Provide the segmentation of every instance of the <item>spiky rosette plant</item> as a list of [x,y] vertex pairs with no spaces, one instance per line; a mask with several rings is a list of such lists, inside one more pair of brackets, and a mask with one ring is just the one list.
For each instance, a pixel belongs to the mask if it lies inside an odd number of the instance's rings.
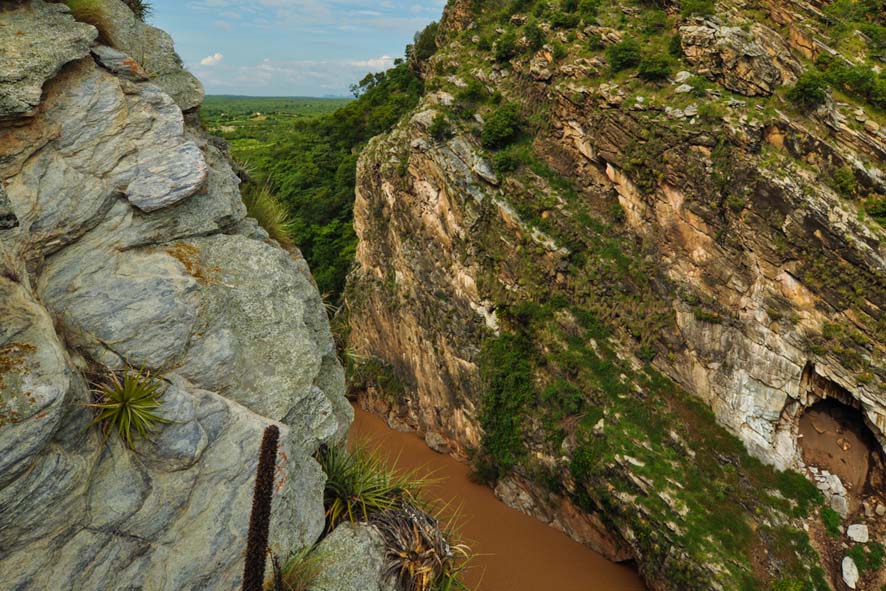
[[451,536],[446,533],[436,518],[407,501],[393,508],[374,515],[371,521],[384,536],[386,551],[386,570],[388,575],[396,577],[402,589],[406,591],[432,591],[465,589],[458,577],[470,557],[470,550],[466,545],[450,543]]
[[280,433],[277,425],[270,425],[265,430],[263,435],[255,483],[252,508],[250,517],[242,591],[263,591],[268,544],[272,497],[273,493],[277,451]]
[[97,414],[89,426],[100,424],[106,440],[113,430],[130,449],[134,449],[134,434],[144,438],[159,424],[168,424],[172,422],[156,413],[162,405],[164,390],[163,382],[145,369],[136,370],[128,367],[121,375],[115,371],[107,373],[103,383],[93,383],[94,402],[84,405],[98,410]]

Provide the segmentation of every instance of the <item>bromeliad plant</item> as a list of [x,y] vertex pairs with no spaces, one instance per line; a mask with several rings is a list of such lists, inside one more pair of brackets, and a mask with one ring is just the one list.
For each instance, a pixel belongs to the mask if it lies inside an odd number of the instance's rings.
[[452,591],[465,588],[458,576],[464,569],[471,555],[469,547],[462,544],[453,544],[449,542],[453,536],[447,533],[436,518],[409,502],[404,502],[393,508],[372,516],[371,521],[384,536],[386,551],[386,570],[389,576],[395,576],[404,591]]
[[157,425],[173,422],[157,414],[156,410],[161,406],[164,392],[163,382],[145,369],[136,370],[128,367],[121,375],[115,372],[109,372],[104,383],[93,383],[93,392],[97,401],[85,405],[99,410],[90,426],[100,424],[106,441],[112,431],[116,431],[122,440],[130,449],[134,449],[133,435],[137,434],[143,438]]

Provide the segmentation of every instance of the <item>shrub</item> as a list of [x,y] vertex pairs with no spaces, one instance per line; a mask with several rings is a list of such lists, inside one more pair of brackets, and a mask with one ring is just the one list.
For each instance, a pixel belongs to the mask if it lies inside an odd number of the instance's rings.
[[646,11],[642,17],[642,28],[643,32],[652,35],[662,32],[667,28],[668,24],[667,14],[662,10],[656,10]]
[[685,17],[697,15],[700,16],[709,16],[715,14],[715,5],[714,0],[681,0],[681,14]]
[[415,472],[399,473],[388,467],[378,451],[370,449],[366,443],[358,443],[348,450],[343,447],[334,446],[321,450],[317,457],[327,477],[324,493],[324,505],[326,509],[327,531],[332,531],[341,521],[367,521],[371,515],[391,509],[402,499],[415,496],[419,489],[429,480],[417,478]]
[[671,72],[671,61],[669,57],[663,54],[651,54],[643,57],[639,64],[639,68],[638,72],[639,76],[645,80],[652,81],[667,79]]
[[452,128],[446,116],[442,113],[437,113],[434,117],[428,129],[429,134],[437,141],[444,141],[452,136]]
[[495,170],[499,173],[503,173],[512,172],[518,169],[521,163],[521,160],[517,154],[512,151],[506,151],[495,154],[494,161]]
[[598,14],[600,5],[600,0],[582,0],[579,6],[579,14],[584,22],[589,23],[595,20]]
[[886,226],[886,198],[871,198],[865,202],[865,212],[881,225]]
[[855,194],[857,187],[857,182],[854,174],[851,168],[847,166],[844,166],[833,172],[832,176],[834,187],[839,193],[846,197],[851,197]]
[[144,0],[124,0],[124,2],[138,19],[144,22],[148,16],[152,14],[153,9],[152,5]]
[[641,60],[640,46],[636,41],[629,39],[608,47],[606,51],[606,56],[612,71],[617,72],[637,66]]
[[670,37],[668,44],[668,53],[672,56],[676,58],[682,57],[683,53],[681,39],[680,35],[674,35]]
[[492,149],[501,148],[515,140],[520,131],[520,119],[517,107],[512,104],[506,104],[495,111],[488,117],[481,133],[481,141],[484,147]]
[[873,542],[866,546],[862,544],[857,544],[848,550],[846,554],[853,559],[860,573],[864,573],[870,571],[877,571],[882,567],[884,559],[886,556],[886,548],[881,544]]
[[526,452],[523,442],[523,424],[527,407],[536,397],[533,385],[532,367],[529,360],[533,352],[528,337],[522,334],[515,335],[503,334],[498,337],[484,342],[481,353],[481,374],[485,389],[481,399],[479,419],[484,432],[483,445],[484,459],[490,464],[484,471],[494,480],[497,476],[512,469]]
[[97,401],[84,405],[98,409],[98,413],[89,426],[100,424],[106,439],[112,430],[117,432],[121,439],[130,449],[134,449],[133,432],[144,438],[156,425],[172,423],[154,412],[161,407],[164,392],[162,381],[154,377],[149,371],[128,368],[122,372],[122,378],[117,372],[109,372],[105,383],[94,383],[93,393],[97,397]]
[[532,22],[525,27],[524,34],[527,40],[529,49],[534,52],[540,50],[543,46],[545,42],[545,37],[544,33],[536,23]]
[[487,89],[479,80],[472,78],[467,83],[465,87],[459,91],[456,98],[460,101],[474,103],[481,101],[487,96]]
[[698,116],[704,121],[711,123],[720,122],[726,114],[726,110],[722,105],[712,102],[704,102],[698,106]]
[[691,88],[690,94],[698,98],[704,98],[707,94],[706,90],[711,86],[705,77],[699,76],[693,76],[686,82]]
[[599,33],[590,33],[588,36],[588,46],[590,50],[595,51],[603,49],[605,45],[604,45],[602,37]]
[[420,61],[424,61],[432,57],[437,50],[436,38],[438,30],[438,22],[431,22],[426,28],[415,34],[412,55]]
[[551,24],[554,29],[574,29],[579,25],[580,19],[579,15],[556,10],[551,16]]
[[788,90],[786,95],[788,99],[804,111],[809,111],[814,109],[823,104],[827,98],[827,85],[823,77],[819,73],[808,71],[801,75],[795,85]]
[[823,58],[817,60],[817,65],[825,70],[824,75],[827,81],[846,93],[866,101],[881,110],[886,110],[886,76],[882,73],[877,73],[870,67],[866,65],[849,65],[834,59]]
[[289,215],[285,207],[280,203],[267,185],[257,188],[253,185],[249,185],[243,193],[243,201],[246,207],[248,216],[254,218],[270,237],[285,247],[292,247],[293,244],[289,230],[290,220]]
[[497,41],[495,47],[495,54],[496,60],[501,62],[509,60],[516,55],[517,47],[517,37],[515,31],[512,29],[508,29],[500,37]]

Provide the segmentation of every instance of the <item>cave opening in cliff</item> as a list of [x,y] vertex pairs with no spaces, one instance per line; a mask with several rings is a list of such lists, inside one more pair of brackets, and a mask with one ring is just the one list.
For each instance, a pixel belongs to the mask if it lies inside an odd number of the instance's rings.
[[858,401],[846,390],[833,382],[816,374],[813,370],[804,377],[810,393],[820,400],[805,409],[799,421],[798,441],[800,453],[805,464],[838,476],[852,497],[858,498],[867,494],[886,492],[886,462],[879,441],[864,417]]

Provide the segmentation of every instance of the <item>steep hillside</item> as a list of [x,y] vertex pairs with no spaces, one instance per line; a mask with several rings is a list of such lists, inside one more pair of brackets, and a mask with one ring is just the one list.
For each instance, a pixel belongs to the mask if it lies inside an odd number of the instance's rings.
[[[885,14],[877,3],[725,2],[530,1],[492,2],[453,0],[443,15],[432,58],[413,55],[412,67],[424,77],[426,92],[419,106],[392,131],[370,143],[359,161],[355,215],[358,262],[347,289],[349,371],[365,405],[417,430],[436,448],[469,459],[507,502],[536,515],[615,558],[635,557],[653,589],[783,589],[880,588],[886,574],[879,566],[886,521],[874,508],[886,504],[883,447],[886,442],[886,248],[884,244],[886,81],[882,74]],[[818,456],[817,438],[800,436],[802,418],[820,410],[823,398],[841,407],[850,422],[836,430],[857,433],[863,471],[855,481]],[[855,544],[839,526],[866,521],[872,541]]]

